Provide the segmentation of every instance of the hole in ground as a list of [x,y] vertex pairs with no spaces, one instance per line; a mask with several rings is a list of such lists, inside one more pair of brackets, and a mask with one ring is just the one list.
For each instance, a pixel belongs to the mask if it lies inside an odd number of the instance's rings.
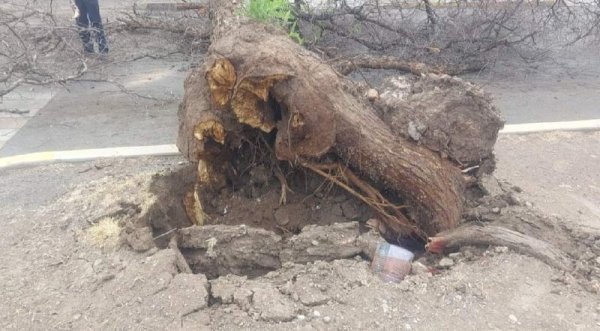
[[[243,145],[235,151],[236,155],[228,164],[228,185],[219,191],[201,196],[203,210],[206,214],[205,224],[188,236],[196,236],[186,241],[194,244],[181,244],[181,237],[187,230],[179,230],[191,227],[183,202],[185,194],[194,188],[197,173],[195,164],[155,178],[150,190],[157,198],[142,221],[152,228],[156,246],[166,249],[172,237],[178,235],[179,247],[184,257],[194,272],[206,274],[209,278],[232,274],[256,277],[279,268],[283,262],[291,259],[279,257],[287,243],[296,240],[309,244],[293,252],[301,255],[303,250],[317,252],[317,257],[310,257],[311,261],[354,257],[364,253],[348,238],[357,237],[359,232],[368,230],[364,225],[367,220],[375,216],[369,207],[331,182],[315,174],[276,160],[272,152],[275,133],[266,134],[255,132],[244,135]],[[421,251],[424,243],[403,241],[402,246]],[[330,226],[320,228],[309,237],[301,230],[308,226]],[[338,228],[332,224],[350,224],[356,228]],[[300,263],[310,261],[299,258]]]
[[[225,188],[212,198],[206,209],[209,218],[203,229],[214,229],[197,238],[200,246],[192,248],[180,247],[181,251],[194,273],[204,273],[210,279],[229,274],[244,275],[250,277],[258,277],[281,267],[279,244],[292,238],[308,225],[326,226],[338,223],[351,225],[355,221],[362,225],[354,231],[342,228],[331,233],[314,233],[314,239],[305,239],[316,249],[322,249],[320,260],[332,260],[341,257],[351,257],[364,254],[361,250],[353,251],[348,247],[318,246],[327,241],[335,242],[336,236],[349,237],[354,233],[369,231],[364,225],[365,221],[374,216],[371,210],[361,202],[320,177],[303,171],[286,169],[289,188],[286,205],[280,205],[281,187],[279,182],[266,167],[259,165],[244,174],[240,186],[235,189]],[[178,232],[173,229],[183,229],[191,226],[183,205],[183,198],[187,190],[193,188],[196,176],[196,165],[190,165],[165,175],[156,176],[150,189],[157,198],[143,218],[144,223],[152,227],[156,245],[161,248],[166,248],[171,238]],[[405,237],[399,244],[418,253],[423,250],[423,243]],[[220,237],[221,242],[216,241],[211,248],[211,239]],[[340,250],[348,250],[347,256],[345,252],[340,255]],[[217,230],[209,225],[219,225]]]

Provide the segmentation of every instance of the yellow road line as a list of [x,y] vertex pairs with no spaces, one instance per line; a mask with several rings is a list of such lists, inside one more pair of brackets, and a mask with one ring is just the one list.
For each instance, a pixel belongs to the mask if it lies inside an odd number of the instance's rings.
[[0,168],[62,161],[81,161],[105,158],[132,157],[141,156],[154,156],[179,155],[180,153],[175,145],[156,145],[152,146],[143,146],[123,147],[92,149],[61,151],[53,151],[33,153],[0,158]]

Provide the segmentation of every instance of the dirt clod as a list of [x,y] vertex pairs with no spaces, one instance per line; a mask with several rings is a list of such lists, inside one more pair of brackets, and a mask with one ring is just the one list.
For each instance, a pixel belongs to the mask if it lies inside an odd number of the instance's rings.
[[137,228],[126,230],[125,238],[127,243],[134,251],[139,252],[143,252],[155,247],[155,243],[153,239],[152,229],[149,227],[140,227],[142,228]]
[[450,258],[443,258],[439,261],[438,266],[441,268],[449,268],[453,266],[454,265],[454,261]]

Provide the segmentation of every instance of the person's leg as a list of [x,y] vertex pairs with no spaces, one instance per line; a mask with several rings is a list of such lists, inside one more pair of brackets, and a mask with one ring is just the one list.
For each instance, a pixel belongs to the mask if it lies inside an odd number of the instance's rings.
[[89,21],[90,21],[92,28],[94,28],[96,42],[98,43],[99,53],[108,53],[108,47],[104,32],[101,18],[99,8],[98,0],[86,0],[86,8],[88,12]]
[[83,44],[84,50],[87,53],[94,53],[94,46],[91,37],[88,16],[85,5],[84,0],[75,0],[75,4],[79,12],[79,16],[76,18],[76,22],[78,29],[79,36]]

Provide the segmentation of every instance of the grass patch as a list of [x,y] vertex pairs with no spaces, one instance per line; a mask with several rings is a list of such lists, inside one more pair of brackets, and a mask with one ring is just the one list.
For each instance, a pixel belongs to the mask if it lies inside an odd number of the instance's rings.
[[288,31],[289,37],[298,43],[303,45],[303,40],[298,27],[298,22],[293,12],[292,7],[288,0],[247,0],[246,4],[243,7],[242,14],[255,20],[272,24],[282,27]]
[[95,224],[88,228],[86,232],[86,237],[88,241],[96,246],[103,248],[116,248],[119,243],[119,236],[121,231],[121,227],[119,226],[118,221],[111,217],[107,217],[100,220]]

